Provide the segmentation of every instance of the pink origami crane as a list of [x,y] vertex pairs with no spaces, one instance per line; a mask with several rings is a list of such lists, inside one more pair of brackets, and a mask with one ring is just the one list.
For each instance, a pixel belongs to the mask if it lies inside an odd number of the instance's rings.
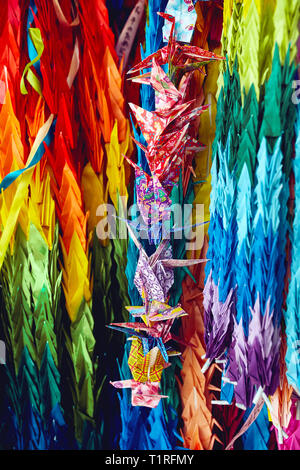
[[[133,67],[128,73],[136,73],[143,69],[151,67],[153,59],[155,59],[158,65],[169,64],[169,73],[172,81],[177,84],[185,73],[196,69],[204,65],[213,60],[225,60],[225,57],[219,56],[209,51],[197,47],[179,43],[175,41],[174,31],[175,27],[175,19],[173,16],[162,13],[158,13],[158,14],[172,23],[170,38],[168,44],[156,52],[150,55],[138,64]],[[191,63],[187,62],[190,60],[194,61]]]
[[144,151],[148,162],[151,173],[156,175],[165,188],[168,188],[169,192],[179,179],[180,167],[184,173],[185,166],[192,168],[193,152],[203,150],[205,147],[196,140],[188,135],[190,123],[202,113],[208,109],[207,105],[194,108],[190,108],[194,104],[194,100],[185,102],[186,89],[189,82],[189,77],[185,77],[179,91],[175,87],[161,67],[159,67],[154,59],[151,73],[146,74],[136,78],[133,80],[142,83],[149,84],[156,90],[156,110],[152,112],[145,110],[134,104],[130,103],[131,108],[148,145],[147,148],[134,139],[135,143]]
[[143,406],[151,408],[157,407],[159,403],[161,398],[168,398],[168,396],[159,394],[159,382],[150,382],[150,381],[142,383],[136,381],[132,379],[127,380],[110,382],[115,388],[132,388],[132,398],[131,402],[132,406]]

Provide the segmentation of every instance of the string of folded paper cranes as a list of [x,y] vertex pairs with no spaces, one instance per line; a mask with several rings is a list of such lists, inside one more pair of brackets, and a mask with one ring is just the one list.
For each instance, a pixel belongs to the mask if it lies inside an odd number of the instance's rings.
[[[204,374],[214,359],[226,365],[222,377],[221,400],[214,400],[213,404],[231,404],[234,395],[234,403],[245,412],[244,445],[268,449],[269,431],[267,408],[275,427],[279,446],[288,445],[288,436],[281,426],[289,421],[283,412],[288,413],[291,406],[291,389],[279,384],[279,376],[284,374],[284,366],[278,367],[279,357],[284,358],[279,348],[281,327],[280,322],[282,308],[285,271],[285,243],[287,232],[288,177],[290,173],[293,143],[295,109],[292,97],[293,62],[297,36],[295,25],[299,14],[297,4],[281,5],[275,3],[245,2],[227,3],[225,7],[229,39],[224,28],[223,51],[228,47],[227,40],[231,42],[231,56],[227,59],[230,65],[224,73],[225,81],[232,72],[233,89],[228,85],[219,101],[219,134],[226,151],[215,139],[214,163],[212,170],[213,186],[211,212],[213,216],[210,231],[209,253],[212,259],[208,266],[208,277],[204,291],[207,361],[202,370]],[[255,442],[253,425],[251,431],[247,431],[262,403],[261,396],[267,405],[254,424],[261,434],[261,439]],[[245,46],[241,49],[240,43],[252,37],[254,24],[258,31],[253,44],[251,40],[251,55]],[[281,29],[276,48],[273,39],[275,21],[289,26]],[[279,51],[285,62],[282,72],[278,73]],[[271,96],[274,91],[274,82],[280,96],[276,100],[276,108]],[[258,165],[255,173],[255,139],[257,139]],[[227,105],[225,99],[232,94],[238,97],[236,102],[232,98]],[[269,42],[262,42],[261,37],[269,31]],[[259,106],[255,105],[255,95],[260,89]],[[257,120],[260,112],[262,117],[261,128],[257,128]],[[288,402],[276,403],[278,394]],[[292,40],[290,49],[286,54],[289,34]],[[228,129],[239,142],[231,142]],[[246,66],[249,56],[253,58],[250,69]],[[238,94],[243,85],[245,89],[244,96]],[[239,115],[239,102],[245,111]],[[270,52],[274,50],[274,59],[272,65]],[[238,81],[237,69],[241,76],[241,86]],[[251,413],[252,404],[259,403]],[[245,288],[248,282],[251,287],[249,292]],[[232,23],[228,23],[233,8]],[[127,381],[125,386],[133,386],[132,382]],[[212,279],[214,271],[219,278]],[[234,59],[237,50],[238,62]],[[260,311],[266,311],[262,317]],[[142,394],[142,388],[136,393]],[[230,117],[226,122],[225,115]],[[147,315],[144,306],[145,320]],[[271,401],[267,395],[272,395]]]
[[[108,193],[113,201],[117,192],[126,196],[125,175],[120,153],[128,150],[129,126],[124,114],[124,99],[121,93],[122,79],[115,62],[114,39],[108,24],[108,15],[103,1],[92,2],[82,8],[81,2],[76,2],[77,10],[73,11],[70,2],[32,0],[29,5],[19,6],[16,1],[8,2],[5,17],[9,19],[2,29],[1,39],[3,46],[1,79],[5,85],[1,115],[1,163],[1,253],[2,305],[1,324],[7,348],[2,409],[1,446],[20,449],[90,448],[102,446],[105,438],[96,421],[105,405],[99,398],[102,390],[98,383],[106,376],[104,368],[97,374],[94,358],[95,339],[93,333],[95,315],[92,311],[92,285],[91,258],[87,249],[96,223],[94,212],[87,227],[88,209],[107,201]],[[28,54],[20,55],[23,23],[26,27]],[[108,260],[107,275],[113,261],[104,254],[102,260]],[[83,169],[84,153],[88,156],[89,162]],[[100,191],[92,195],[90,190],[98,185]],[[76,116],[81,105],[80,126]],[[99,248],[97,261],[101,263],[101,252]],[[117,256],[123,257],[125,246]],[[67,322],[66,311],[71,322]],[[97,405],[101,412],[96,414]],[[58,237],[58,223],[61,231]]]
[[[172,250],[169,240],[163,238],[163,226],[170,218],[171,201],[170,196],[173,186],[178,184],[180,175],[184,181],[186,171],[191,171],[192,152],[201,149],[201,145],[189,135],[189,123],[208,107],[194,107],[194,100],[188,101],[186,95],[190,77],[187,72],[203,66],[206,62],[223,59],[221,57],[193,46],[182,45],[175,41],[174,33],[175,25],[175,18],[165,13],[158,13],[163,17],[169,20],[172,24],[168,45],[148,57],[130,71],[131,74],[150,67],[152,72],[137,76],[133,81],[150,85],[155,89],[155,112],[150,112],[132,104],[130,106],[146,140],[147,148],[137,142],[145,154],[149,168],[149,174],[142,170],[139,166],[128,160],[135,169],[137,200],[137,204],[148,232],[148,241],[155,243],[156,249],[152,255],[148,256],[129,225],[129,232],[139,251],[139,258],[134,278],[134,282],[143,300],[143,307],[126,307],[132,316],[141,318],[145,322],[113,323],[109,327],[133,334],[128,363],[134,380],[112,382],[116,388],[127,387],[132,388],[132,405],[155,407],[162,396],[159,393],[159,383],[163,369],[167,367],[171,356],[178,353],[170,348],[166,348],[165,344],[174,337],[170,332],[174,319],[185,314],[180,305],[173,307],[168,305],[169,292],[174,282],[174,268],[192,265],[205,260],[172,260]],[[167,63],[169,67],[169,77],[160,66]],[[189,65],[185,65],[189,58],[193,61]]]
[[[292,316],[286,296],[290,299],[292,294],[288,286],[290,250],[290,237],[293,215],[288,204],[292,189],[292,163],[294,155],[296,107],[292,100],[298,32],[296,25],[299,19],[299,5],[295,2],[225,1],[222,43],[223,52],[227,59],[227,66],[220,78],[216,134],[211,172],[212,176],[208,258],[204,296],[206,339],[206,369],[213,360],[223,366],[221,398],[214,403],[225,405],[233,402],[245,412],[244,419],[248,416],[253,406],[265,401],[264,411],[259,415],[251,429],[258,429],[262,438],[256,442],[250,431],[243,436],[245,448],[268,449],[269,438],[268,411],[275,427],[279,447],[289,448],[289,435],[283,430],[289,420],[292,390],[288,383],[294,386],[296,378],[291,371],[291,358],[295,345],[295,329],[292,325]],[[287,338],[286,363],[288,370],[285,376],[284,356],[286,348],[285,334]],[[285,325],[281,314],[286,310]]]

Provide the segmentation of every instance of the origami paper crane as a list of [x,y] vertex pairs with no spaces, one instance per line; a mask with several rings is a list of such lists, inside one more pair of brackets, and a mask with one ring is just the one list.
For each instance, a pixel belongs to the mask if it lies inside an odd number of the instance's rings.
[[158,347],[165,362],[168,362],[168,355],[167,350],[164,344],[170,340],[174,339],[170,331],[174,321],[174,318],[162,321],[156,321],[154,325],[148,326],[141,322],[113,323],[106,325],[110,328],[138,337],[141,341],[142,348],[144,357],[154,348]]
[[[169,64],[169,75],[172,82],[177,86],[185,73],[199,68],[213,60],[224,60],[225,58],[209,51],[204,50],[196,46],[192,46],[176,42],[174,37],[175,19],[173,16],[162,13],[158,13],[158,14],[172,23],[169,41],[167,46],[165,46],[156,52],[150,55],[145,59],[131,69],[128,73],[136,73],[143,69],[151,67],[153,59],[157,60],[158,65]],[[187,64],[187,59],[191,59],[193,62]]]
[[136,184],[136,190],[137,204],[144,222],[147,227],[151,227],[150,233],[158,226],[161,221],[167,217],[171,206],[171,201],[166,191],[160,182],[156,174],[154,173],[150,176],[125,156],[126,160],[135,168]]
[[174,274],[173,269],[176,267],[185,267],[207,261],[202,259],[196,260],[176,260],[172,259],[172,250],[170,245],[168,246],[168,241],[164,239],[161,243],[155,253],[149,257],[143,249],[141,248],[138,262],[134,279],[134,282],[141,296],[143,297],[145,292],[149,299],[161,302],[165,302],[167,299],[169,291],[174,282]]
[[[170,15],[174,16],[175,20],[176,36],[176,40],[184,42],[190,42],[193,34],[197,16],[192,0],[169,0],[165,12]],[[166,21],[163,30],[163,35],[164,41],[168,42],[167,41],[170,35],[170,26]]]
[[182,308],[179,303],[175,308],[165,303],[152,300],[147,309],[147,306],[127,306],[126,308],[132,316],[142,317],[146,324],[150,321],[153,322],[171,319],[181,316],[188,315]]
[[[154,381],[160,381],[163,370],[170,366],[167,353],[162,341],[158,342],[155,341],[150,348],[149,342],[133,337],[128,359],[128,365],[132,374],[133,378],[139,382]],[[163,357],[162,351],[164,355]]]
[[178,90],[173,84],[170,79],[163,70],[157,63],[154,58],[151,72],[132,79],[137,82],[151,85],[155,91],[155,98],[156,108],[154,112],[147,111],[131,103],[130,106],[141,129],[144,137],[148,145],[147,149],[134,139],[137,144],[145,153],[151,172],[157,175],[160,180],[166,187],[178,182],[180,166],[183,170],[185,165],[191,166],[191,160],[186,160],[190,152],[203,149],[203,146],[196,139],[192,138],[188,135],[189,125],[193,119],[197,117],[209,107],[207,106],[202,106],[190,109],[194,101],[185,101],[186,91],[190,80],[186,76]]
[[156,408],[159,403],[161,398],[168,398],[168,396],[159,394],[159,382],[149,382],[142,383],[134,380],[130,379],[128,380],[109,382],[116,388],[132,388],[132,400],[131,402],[132,406],[143,406],[151,408]]
[[170,109],[180,104],[185,104],[185,98],[188,87],[189,81],[187,76],[180,87],[180,90],[174,85],[169,77],[158,63],[153,57],[151,71],[134,77],[127,78],[133,82],[152,86],[155,91],[155,112],[163,112],[165,108]]

